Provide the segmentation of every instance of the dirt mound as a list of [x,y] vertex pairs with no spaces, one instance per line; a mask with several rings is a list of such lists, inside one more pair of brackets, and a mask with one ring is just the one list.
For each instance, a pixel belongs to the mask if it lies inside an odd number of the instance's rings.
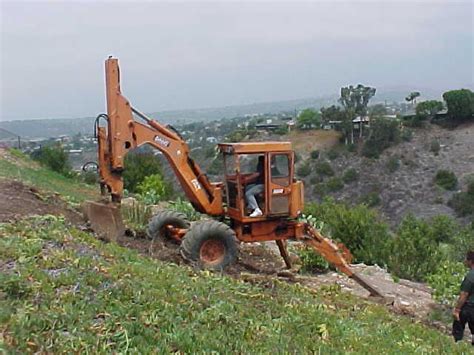
[[37,189],[26,185],[18,181],[0,180],[0,222],[16,221],[21,218],[34,215],[44,215],[48,214],[59,215],[63,215],[67,220],[76,225],[84,223],[81,214],[70,207],[56,195],[49,195],[42,193]]

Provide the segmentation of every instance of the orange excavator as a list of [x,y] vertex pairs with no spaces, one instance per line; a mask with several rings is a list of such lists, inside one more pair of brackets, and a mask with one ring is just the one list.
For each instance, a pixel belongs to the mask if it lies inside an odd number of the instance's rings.
[[[111,197],[107,202],[86,202],[85,211],[93,229],[113,237],[124,232],[123,224],[120,214],[120,204],[123,193],[124,158],[130,150],[147,144],[159,150],[167,159],[190,202],[196,210],[213,218],[190,224],[181,213],[170,211],[161,211],[151,218],[148,228],[149,237],[176,240],[180,245],[182,255],[200,267],[221,270],[236,260],[239,243],[275,241],[287,267],[292,267],[287,248],[287,240],[302,241],[311,247],[337,269],[356,281],[375,296],[382,296],[378,291],[350,268],[351,254],[346,248],[321,235],[319,231],[308,224],[298,220],[304,207],[303,182],[294,178],[294,154],[290,142],[250,142],[217,144],[224,161],[224,182],[211,182],[190,155],[190,150],[186,142],[173,127],[163,125],[134,108],[121,92],[118,59],[109,57],[105,63],[107,114],[102,114],[97,117],[95,128],[98,141],[98,161],[102,194]],[[255,197],[259,207],[259,215],[253,216],[247,207],[246,188],[252,182],[256,165],[260,163],[261,187]],[[102,118],[107,124],[101,126]]]

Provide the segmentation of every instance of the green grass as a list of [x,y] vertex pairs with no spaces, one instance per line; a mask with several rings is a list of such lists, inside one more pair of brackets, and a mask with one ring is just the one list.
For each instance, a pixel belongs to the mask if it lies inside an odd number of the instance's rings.
[[96,199],[98,196],[98,188],[87,185],[75,179],[69,178],[40,166],[35,162],[20,153],[14,151],[9,153],[15,158],[7,160],[0,158],[0,178],[15,179],[36,187],[42,190],[50,192],[55,192],[67,197],[75,202],[80,202],[89,199]]
[[0,332],[5,350],[9,352],[46,352],[59,353],[100,352],[167,353],[171,352],[262,353],[320,353],[341,354],[349,352],[358,353],[408,354],[413,353],[467,353],[472,349],[468,343],[456,346],[449,337],[409,319],[389,313],[384,307],[364,301],[342,292],[335,286],[322,287],[314,293],[303,287],[270,280],[254,285],[209,272],[195,272],[189,268],[164,263],[140,256],[134,251],[111,244],[105,244],[84,233],[66,225],[61,217],[44,216],[21,221],[15,224],[0,224]]

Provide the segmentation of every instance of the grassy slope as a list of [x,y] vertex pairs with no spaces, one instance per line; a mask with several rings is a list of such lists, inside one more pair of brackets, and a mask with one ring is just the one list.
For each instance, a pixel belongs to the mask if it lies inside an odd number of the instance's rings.
[[[356,352],[361,353],[404,353],[423,352],[466,353],[471,349],[466,345],[455,347],[450,338],[407,318],[391,314],[383,307],[369,303],[330,287],[322,288],[315,293],[298,286],[275,282],[253,285],[206,272],[196,273],[189,269],[145,258],[130,250],[97,241],[89,235],[66,225],[63,220],[56,217],[39,217],[14,224],[0,224],[0,347],[22,351],[46,351],[63,352],[88,350],[115,351],[135,350],[146,353],[152,350],[193,352],[199,350],[214,350],[220,352],[295,352],[322,351],[334,353]],[[45,169],[39,168],[21,157],[7,161],[0,158],[0,176],[18,178],[44,189],[59,192],[79,201],[94,195],[94,189],[64,178]]]
[[3,269],[0,275],[0,328],[6,350],[67,352],[74,351],[173,351],[194,352],[199,350],[223,352],[318,352],[343,353],[352,351],[359,353],[406,353],[421,352],[468,353],[468,344],[457,348],[448,337],[406,318],[391,314],[381,306],[362,301],[333,287],[322,288],[316,294],[298,286],[275,282],[253,285],[206,272],[195,273],[190,269],[163,263],[139,256],[133,251],[97,241],[87,234],[66,226],[60,218],[49,216],[26,220],[15,225],[9,224],[0,225],[0,263]]
[[7,152],[2,151],[3,155],[0,158],[0,178],[16,179],[45,191],[58,193],[76,202],[80,202],[89,199],[96,199],[98,196],[98,188],[93,186],[87,185],[81,182],[70,179],[48,169],[42,167],[27,157],[16,151],[12,150]]

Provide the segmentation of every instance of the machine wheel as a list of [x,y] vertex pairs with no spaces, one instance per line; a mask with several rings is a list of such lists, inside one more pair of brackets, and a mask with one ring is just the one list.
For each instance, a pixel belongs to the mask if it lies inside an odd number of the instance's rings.
[[148,224],[147,235],[152,239],[156,238],[164,241],[172,239],[171,238],[168,231],[166,227],[170,225],[174,227],[180,228],[184,228],[188,229],[190,226],[189,222],[186,220],[186,216],[182,213],[174,211],[161,211],[154,215]]
[[228,226],[221,222],[211,220],[195,224],[191,228],[186,234],[181,245],[181,252],[185,258],[197,263],[201,267],[214,270],[222,270],[236,259],[238,251],[237,244],[237,240],[234,231]]

